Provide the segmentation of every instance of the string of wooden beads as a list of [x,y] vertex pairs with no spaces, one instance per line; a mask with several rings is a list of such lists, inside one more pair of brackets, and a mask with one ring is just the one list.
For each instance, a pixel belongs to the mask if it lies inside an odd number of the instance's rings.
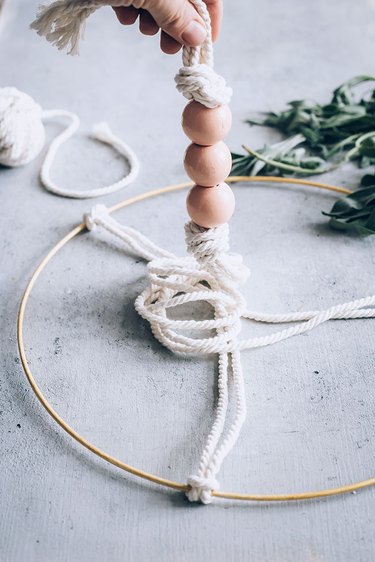
[[196,101],[191,101],[184,109],[182,117],[182,126],[185,133],[192,142],[186,150],[184,161],[185,170],[189,176],[195,183],[189,192],[187,198],[187,209],[190,217],[197,224],[205,228],[212,228],[227,222],[233,214],[235,206],[233,191],[224,181],[229,175],[231,168],[231,153],[223,140],[230,130],[232,122],[231,112],[228,105],[220,105],[214,108],[208,108]]

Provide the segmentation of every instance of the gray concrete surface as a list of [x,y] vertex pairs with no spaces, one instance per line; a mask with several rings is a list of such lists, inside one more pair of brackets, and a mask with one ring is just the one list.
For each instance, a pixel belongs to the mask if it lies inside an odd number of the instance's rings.
[[[91,202],[60,199],[43,191],[37,180],[41,158],[23,169],[0,171],[1,223],[1,259],[0,558],[1,562],[240,561],[269,562],[371,562],[375,559],[374,489],[331,499],[290,504],[238,504],[219,501],[209,507],[192,506],[178,494],[146,484],[93,457],[62,432],[41,409],[27,383],[19,363],[15,334],[18,300],[35,265],[48,249],[78,221]],[[100,447],[137,466],[182,481],[194,467],[213,413],[215,378],[212,360],[179,359],[162,349],[133,310],[133,300],[145,283],[145,264],[123,253],[118,245],[100,236],[85,235],[74,241],[48,266],[32,296],[26,319],[26,343],[34,373],[52,404],[71,424]],[[374,323],[370,321],[334,322],[305,335],[270,348],[243,354],[249,415],[237,447],[225,463],[220,479],[225,490],[277,493],[334,486],[375,475]],[[53,176],[66,185],[98,185],[120,177],[124,163],[113,153],[85,138],[93,122],[105,119],[142,156],[142,174],[133,186],[104,199],[109,205],[126,196],[185,179],[181,160],[186,141],[178,124],[184,103],[172,85],[179,58],[160,54],[156,38],[148,39],[117,25],[109,9],[95,15],[89,23],[80,59],[61,55],[28,30],[37,1],[12,0],[0,38],[0,86],[14,85],[34,96],[46,108],[60,107],[76,111],[82,118],[82,133],[60,152]],[[268,134],[248,127],[242,121],[254,110],[283,107],[287,100],[309,95],[323,101],[334,86],[355,74],[374,72],[375,4],[373,0],[253,2],[227,0],[223,34],[216,50],[217,67],[234,87],[234,126],[227,143],[236,150],[243,141],[258,147]],[[319,307],[374,292],[374,239],[363,240],[330,231],[319,211],[330,208],[334,197],[314,190],[245,186],[235,188],[239,208],[232,222],[232,247],[252,266],[252,277],[244,290],[252,308],[270,311]],[[138,228],[174,251],[183,251],[184,196],[179,194],[151,200],[118,213],[118,219]],[[329,179],[353,187],[361,172],[349,168]],[[48,125],[49,139],[61,129],[59,123]]]

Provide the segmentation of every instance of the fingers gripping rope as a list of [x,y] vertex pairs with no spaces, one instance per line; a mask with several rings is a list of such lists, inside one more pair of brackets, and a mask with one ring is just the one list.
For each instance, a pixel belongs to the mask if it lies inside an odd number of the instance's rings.
[[[232,89],[227,86],[223,77],[216,73],[213,68],[213,49],[211,35],[211,21],[205,3],[201,0],[190,0],[197,10],[204,22],[206,30],[206,40],[202,46],[193,48],[183,47],[183,64],[175,79],[177,88],[187,99],[197,101],[207,107],[212,108],[229,102],[232,94]],[[57,0],[49,5],[40,7],[37,17],[31,26],[37,33],[62,50],[67,49],[69,54],[75,55],[79,53],[79,44],[83,35],[86,19],[100,7],[109,5],[108,0]],[[121,2],[112,1],[113,6]]]

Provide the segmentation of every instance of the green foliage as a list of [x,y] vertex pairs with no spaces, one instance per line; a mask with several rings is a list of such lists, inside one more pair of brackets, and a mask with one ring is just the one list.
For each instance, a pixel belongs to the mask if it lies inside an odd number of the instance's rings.
[[232,153],[232,175],[275,175],[306,174],[308,175],[326,173],[330,168],[321,157],[308,154],[302,145],[305,141],[301,134],[297,134],[281,142],[270,145],[265,145],[262,149],[255,151],[243,145],[246,155],[236,154]]
[[351,194],[341,198],[335,203],[330,213],[322,213],[330,217],[330,224],[337,229],[351,231],[363,235],[375,234],[375,175],[366,175],[362,178],[361,185],[362,187]]
[[[258,119],[249,119],[248,124],[271,127],[279,131],[286,139],[280,142],[264,146],[257,151],[244,146],[245,154],[232,153],[232,175],[286,175],[301,176],[321,174],[332,170],[347,162],[352,161],[362,168],[375,164],[375,87],[359,96],[356,88],[375,81],[375,77],[362,75],[352,78],[334,90],[328,104],[320,104],[310,100],[299,100],[290,102],[285,110],[279,113],[268,112]],[[362,234],[375,234],[375,175],[366,175],[363,179],[360,189],[336,202],[330,213],[323,213],[331,217],[330,223],[335,228],[350,230]]]

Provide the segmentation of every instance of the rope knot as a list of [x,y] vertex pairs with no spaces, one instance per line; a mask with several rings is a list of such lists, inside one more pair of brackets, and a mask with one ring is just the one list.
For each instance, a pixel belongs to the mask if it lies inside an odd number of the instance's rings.
[[212,229],[205,229],[191,221],[185,225],[185,238],[188,252],[193,255],[197,262],[203,265],[214,267],[216,272],[225,277],[236,284],[244,283],[249,275],[249,270],[243,263],[242,256],[229,253],[229,228],[227,223]]
[[188,252],[193,255],[198,262],[213,262],[217,257],[220,254],[228,252],[229,248],[229,229],[228,224],[224,224],[215,228],[207,229],[196,224],[192,221],[185,224],[185,239]]
[[[238,344],[237,337],[241,329],[240,319],[247,303],[236,286],[249,275],[248,269],[243,265],[240,256],[228,254],[229,244],[228,239],[229,233],[228,224],[212,229],[205,229],[189,221],[185,228],[188,251],[193,257],[178,258],[174,257],[154,259],[149,263],[148,271],[151,284],[136,300],[135,307],[139,314],[150,323],[153,334],[162,344],[175,353],[196,354],[205,354],[225,352],[235,349]],[[168,316],[169,309],[175,310],[183,304],[207,302],[213,308],[213,317],[208,319],[177,319],[175,314],[173,318]]]
[[218,490],[220,486],[218,481],[213,477],[205,477],[196,475],[192,475],[188,478],[187,482],[190,487],[186,494],[186,495],[190,502],[197,502],[199,501],[204,504],[208,504],[212,502],[212,491]]
[[110,215],[106,206],[102,204],[97,204],[92,207],[90,211],[86,212],[83,216],[85,225],[87,230],[91,231],[95,229],[97,225],[108,219]]
[[185,66],[181,67],[175,79],[177,89],[185,98],[199,102],[208,108],[214,108],[218,106],[228,104],[232,95],[232,89],[226,85],[225,79],[220,75],[216,73],[214,69],[206,64],[196,64],[192,66]]

